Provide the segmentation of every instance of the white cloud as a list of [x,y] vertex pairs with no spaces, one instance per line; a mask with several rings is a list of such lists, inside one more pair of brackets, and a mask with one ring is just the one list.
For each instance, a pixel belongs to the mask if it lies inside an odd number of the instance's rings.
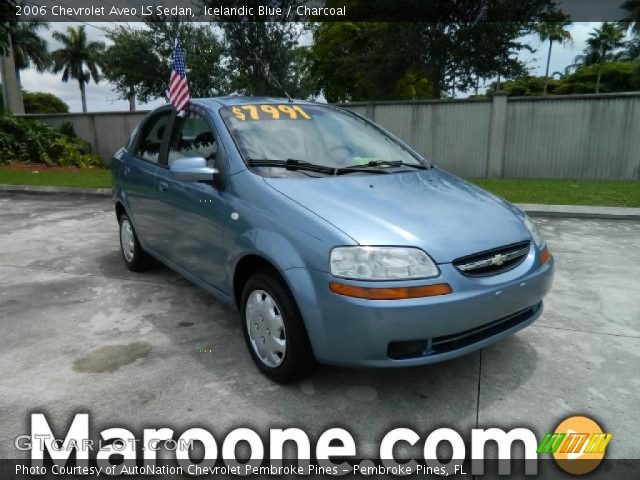
[[[31,69],[21,72],[22,87],[26,90],[47,92],[56,95],[69,105],[71,112],[82,112],[80,92],[77,81],[71,79],[66,83],[62,82],[61,74],[43,73]],[[118,98],[117,94],[113,90],[113,86],[105,79],[96,84],[92,82],[86,85],[87,105],[89,111],[129,111],[129,102]],[[69,26],[76,27],[83,24],[76,22],[56,22],[50,24],[50,30],[41,34],[46,39],[50,51],[60,48],[61,44],[55,40],[51,35],[53,31],[65,31]],[[99,22],[84,26],[90,41],[102,41],[107,43],[103,29],[113,27],[114,23],[105,23]],[[160,99],[147,104],[137,105],[138,109],[151,109],[164,104],[164,100]],[[141,26],[142,24],[131,23],[132,26]]]

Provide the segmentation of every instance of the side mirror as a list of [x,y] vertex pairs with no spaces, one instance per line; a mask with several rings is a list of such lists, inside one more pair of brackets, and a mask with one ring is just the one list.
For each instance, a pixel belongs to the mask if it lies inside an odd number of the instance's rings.
[[213,181],[214,174],[216,174],[218,170],[207,166],[207,162],[205,158],[199,157],[188,157],[175,160],[170,167],[170,171],[174,178],[180,181],[187,182]]

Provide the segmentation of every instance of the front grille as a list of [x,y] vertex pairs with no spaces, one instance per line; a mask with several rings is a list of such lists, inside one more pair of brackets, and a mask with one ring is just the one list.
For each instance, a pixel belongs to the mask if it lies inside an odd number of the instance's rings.
[[409,359],[441,354],[461,349],[497,335],[528,321],[541,309],[542,301],[535,305],[494,321],[475,328],[449,335],[410,341],[391,342],[388,346],[388,357],[395,360]]
[[455,334],[433,338],[429,350],[429,354],[438,354],[460,349],[501,333],[518,325],[525,322],[538,312],[542,304],[541,302],[535,305],[508,316],[476,328]]
[[479,277],[495,275],[509,271],[521,264],[528,255],[530,248],[530,242],[528,241],[482,252],[454,260],[453,264],[463,275],[473,277]]

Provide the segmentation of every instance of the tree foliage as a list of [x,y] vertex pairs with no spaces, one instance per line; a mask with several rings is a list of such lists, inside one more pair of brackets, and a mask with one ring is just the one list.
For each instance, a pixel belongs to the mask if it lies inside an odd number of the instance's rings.
[[105,74],[115,86],[116,90],[122,98],[129,98],[133,92],[143,103],[158,98],[167,98],[168,80],[171,70],[175,39],[180,38],[184,51],[190,90],[192,97],[207,97],[233,93],[283,96],[285,91],[295,97],[308,97],[314,86],[309,80],[310,62],[307,48],[298,44],[302,30],[300,24],[288,22],[254,22],[238,20],[232,23],[217,24],[213,29],[211,25],[183,22],[179,18],[167,19],[154,18],[146,23],[144,30],[121,26],[111,29],[108,36],[113,44],[106,51],[103,61]]
[[630,23],[633,30],[636,34],[640,35],[640,0],[626,0],[621,7],[628,12],[623,21]]
[[[640,62],[610,62],[602,65],[593,65],[580,67],[576,71],[561,78],[549,80],[548,90],[550,95],[585,94],[594,93],[598,79],[599,72],[601,77],[600,92],[605,93],[610,93],[634,91],[640,90]],[[500,89],[507,92],[508,96],[543,96],[545,77],[526,76],[502,83]],[[491,95],[496,92],[497,86],[494,82],[488,89],[487,93]]]
[[50,66],[50,58],[47,43],[39,34],[39,30],[46,30],[50,27],[47,23],[39,22],[18,22],[13,25],[10,32],[13,50],[15,67],[17,72],[33,67],[39,72],[43,72]]
[[51,113],[69,113],[69,106],[58,97],[50,93],[23,91],[22,94],[26,114],[34,113],[38,114]]
[[[403,98],[440,98],[451,90],[467,90],[476,86],[478,80],[499,76],[508,78],[524,74],[526,66],[514,56],[523,49],[532,49],[520,39],[523,35],[532,31],[534,20],[538,20],[554,8],[552,0],[525,0],[518,2],[496,2],[491,0],[429,1],[409,0],[403,3],[403,9],[434,18],[432,22],[394,23],[326,23],[315,26],[313,47],[314,73],[318,81],[318,87],[330,101]],[[358,11],[372,13],[372,9],[397,7],[381,1],[355,0],[349,3],[350,13],[357,15]]]
[[623,61],[640,61],[640,33],[628,42],[623,53],[621,57]]
[[16,22],[16,4],[15,0],[2,0],[0,3],[0,55],[5,55],[7,52],[10,44],[9,35],[10,32]]
[[184,51],[190,90],[192,97],[207,97],[220,95],[227,91],[227,82],[221,66],[222,45],[209,25],[177,21],[179,19],[169,19],[165,22],[155,20],[146,22],[144,29],[134,29],[130,27],[121,26],[111,29],[107,37],[114,43],[106,51],[103,61],[105,75],[115,86],[122,99],[127,99],[133,92],[143,103],[158,98],[167,98],[168,82],[172,66],[172,58],[176,38],[180,39]]
[[113,85],[116,92],[121,99],[129,99],[133,96],[139,96],[141,100],[146,101],[156,98],[148,93],[150,86],[157,82],[158,71],[162,63],[155,53],[155,48],[145,31],[127,26],[118,26],[109,31],[106,37],[114,43],[105,50],[101,60],[102,69],[105,76]]
[[605,62],[613,62],[621,60],[624,56],[621,48],[626,45],[625,38],[627,26],[623,23],[604,22],[600,27],[593,30],[589,35],[587,41],[587,45],[582,55],[577,56],[574,65],[568,67],[569,70],[578,66],[597,66],[597,76],[595,84],[595,93],[600,93],[601,87],[602,68]]
[[69,137],[58,130],[38,121],[22,119],[6,114],[0,114],[0,164],[27,163],[65,166],[74,167],[82,167],[103,166],[100,158],[91,152],[89,144],[82,139]]
[[329,100],[338,101],[375,99],[392,99],[439,98],[452,89],[467,90],[475,85],[478,78],[489,78],[498,75],[508,78],[525,72],[525,65],[513,55],[521,50],[531,48],[518,39],[529,30],[529,26],[511,22],[439,23],[324,23],[315,28],[313,45],[314,73],[318,79],[319,88]]
[[[285,91],[293,97],[307,98],[313,89],[308,76],[310,69],[308,48],[300,45],[299,41],[304,30],[303,23],[280,21],[265,22],[260,20],[255,12],[254,16],[238,16],[231,22],[219,23],[224,45],[224,72],[229,81],[228,88],[229,92],[251,95],[284,96]],[[257,12],[257,7],[267,5],[272,8],[296,11],[296,6],[305,3],[304,0],[224,0],[223,4],[228,7],[250,6]],[[216,0],[202,0],[202,4],[213,7],[219,6],[221,2]]]
[[599,27],[594,29],[589,35],[586,46],[582,54],[576,57],[573,67],[583,65],[594,65],[606,62],[619,60],[621,53],[620,49],[625,45],[625,25],[611,22],[605,22]]
[[310,95],[312,88],[307,81],[309,69],[307,47],[297,45],[302,31],[299,24],[288,22],[260,22],[240,21],[221,24],[224,35],[226,61],[226,71],[230,80],[230,91],[242,94],[272,96],[284,96],[285,90],[290,96],[306,98]]
[[548,90],[548,82],[550,63],[554,41],[563,44],[572,43],[572,37],[570,31],[566,29],[571,23],[568,16],[563,13],[558,11],[549,15],[548,19],[537,24],[535,29],[538,36],[542,42],[549,42],[548,52],[547,56],[545,72],[545,82],[543,94],[547,96]]

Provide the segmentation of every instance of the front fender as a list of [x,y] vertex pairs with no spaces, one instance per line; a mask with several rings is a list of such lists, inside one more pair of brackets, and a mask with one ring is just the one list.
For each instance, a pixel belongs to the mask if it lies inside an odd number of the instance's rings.
[[262,229],[251,229],[246,231],[241,235],[237,237],[235,242],[230,249],[230,260],[227,265],[229,269],[227,278],[232,279],[236,268],[240,260],[249,255],[256,255],[261,257],[268,261],[280,272],[293,268],[300,268],[306,266],[305,262],[294,244],[281,234],[273,231]]
[[309,270],[304,259],[299,253],[295,245],[282,235],[273,231],[257,229],[252,229],[238,237],[232,249],[234,253],[232,259],[228,263],[230,270],[227,276],[230,280],[229,291],[233,291],[233,280],[236,268],[239,262],[248,255],[256,255],[268,261],[279,271],[283,279],[292,293],[302,315],[314,353],[317,356],[326,350],[326,336],[317,305],[318,300]]

